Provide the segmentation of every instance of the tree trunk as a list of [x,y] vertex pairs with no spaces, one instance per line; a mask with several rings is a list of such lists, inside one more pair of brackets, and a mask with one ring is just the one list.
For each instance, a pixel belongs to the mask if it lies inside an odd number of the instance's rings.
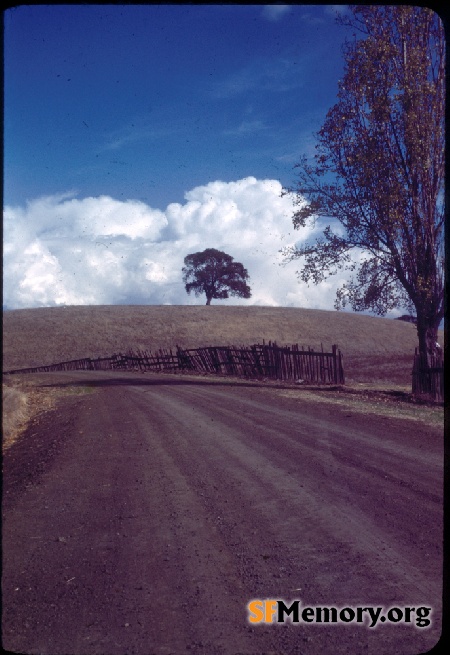
[[436,317],[432,318],[424,312],[417,311],[417,331],[419,343],[419,357],[415,356],[413,372],[413,393],[425,394],[430,396],[436,400],[441,400],[441,396],[442,382],[439,377],[439,371],[435,368],[440,366],[442,362],[441,352],[437,340],[438,335],[439,319]]
[[206,305],[210,305],[211,303],[211,297],[207,297],[206,304]]
[[417,330],[419,345],[419,351],[422,356],[426,358],[427,363],[429,363],[431,356],[435,355],[437,350],[438,324],[434,324],[418,313],[417,314]]

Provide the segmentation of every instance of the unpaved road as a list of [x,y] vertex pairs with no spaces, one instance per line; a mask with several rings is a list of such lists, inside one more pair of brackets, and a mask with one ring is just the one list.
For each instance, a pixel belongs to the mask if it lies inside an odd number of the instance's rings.
[[[41,383],[94,392],[66,396],[55,411],[47,414],[7,451],[4,459],[3,582],[3,647],[11,651],[44,655],[230,655],[245,654],[366,655],[410,655],[428,650],[440,635],[442,583],[442,515],[443,431],[417,422],[352,413],[343,406],[280,397],[259,384],[157,375],[73,372],[38,376]],[[409,624],[379,624],[374,630],[360,624],[249,624],[247,602],[254,599],[300,599],[305,606],[432,606],[432,626],[424,630]]]

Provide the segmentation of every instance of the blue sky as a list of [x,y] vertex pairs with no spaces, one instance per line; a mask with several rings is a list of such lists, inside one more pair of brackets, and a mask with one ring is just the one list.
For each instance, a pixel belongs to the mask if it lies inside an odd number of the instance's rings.
[[315,132],[334,103],[344,63],[341,48],[349,32],[335,23],[336,12],[346,7],[327,5],[51,5],[21,6],[5,12],[5,103],[4,126],[5,160],[4,187],[5,221],[4,303],[8,308],[70,304],[203,303],[201,298],[187,297],[180,278],[184,255],[210,246],[225,250],[249,268],[252,300],[229,302],[332,308],[337,279],[320,287],[304,288],[295,277],[295,263],[282,268],[279,248],[312,236],[308,231],[292,234],[292,200],[280,197],[281,187],[295,182],[294,164],[302,154],[313,154]]
[[142,200],[162,209],[170,202],[181,201],[186,190],[217,179],[230,181],[253,175],[259,178],[274,177],[287,184],[292,182],[292,166],[304,150],[310,148],[313,136],[336,97],[337,82],[342,72],[341,46],[347,31],[335,24],[332,7],[291,6],[284,11],[260,6],[170,6],[49,6],[23,6],[5,13],[5,144],[6,148],[5,203],[16,204],[39,195],[64,192],[72,188],[85,195],[109,194]]

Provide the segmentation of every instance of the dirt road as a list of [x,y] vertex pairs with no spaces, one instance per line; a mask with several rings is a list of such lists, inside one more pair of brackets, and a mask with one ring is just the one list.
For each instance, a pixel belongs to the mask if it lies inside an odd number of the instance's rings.
[[[42,384],[63,385],[88,393],[67,396],[6,453],[4,461],[3,582],[3,646],[12,651],[45,655],[234,655],[241,654],[368,655],[410,655],[428,650],[440,636],[442,581],[442,495],[443,445],[442,430],[411,421],[352,413],[343,406],[280,397],[258,383],[105,372],[39,375]],[[411,624],[380,622],[375,629],[355,622],[335,624],[250,624],[246,605],[253,599],[300,599],[303,606],[368,607],[433,607],[431,626],[425,629]]]

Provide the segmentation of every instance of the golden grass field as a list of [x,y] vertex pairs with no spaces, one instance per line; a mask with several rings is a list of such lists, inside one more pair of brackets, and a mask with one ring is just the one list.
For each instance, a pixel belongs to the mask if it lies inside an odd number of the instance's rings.
[[213,345],[246,345],[271,340],[280,345],[298,344],[328,351],[336,343],[343,353],[346,378],[370,382],[379,378],[409,384],[414,349],[417,344],[416,326],[398,320],[374,317],[346,312],[293,308],[246,306],[203,306],[77,306],[15,310],[5,312],[3,318],[3,370],[54,363],[86,357],[108,356],[129,349],[154,350],[179,346],[186,348]]

